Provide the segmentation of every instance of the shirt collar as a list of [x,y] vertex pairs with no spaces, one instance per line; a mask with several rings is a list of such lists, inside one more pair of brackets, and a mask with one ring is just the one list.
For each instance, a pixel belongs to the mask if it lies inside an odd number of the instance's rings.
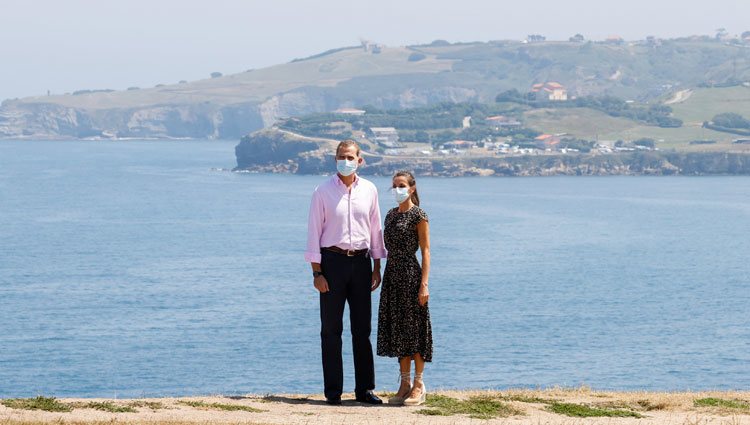
[[[338,187],[346,189],[346,185],[342,182],[337,172],[333,177]],[[355,172],[354,176],[354,180],[352,184],[352,188],[356,187],[358,184],[360,179],[359,178],[357,174]]]

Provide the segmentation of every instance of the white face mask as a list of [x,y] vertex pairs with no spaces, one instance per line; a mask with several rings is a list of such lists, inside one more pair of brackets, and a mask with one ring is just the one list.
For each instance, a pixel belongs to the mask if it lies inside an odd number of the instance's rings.
[[406,201],[410,197],[409,188],[405,187],[399,187],[395,188],[392,188],[392,192],[395,200],[397,204],[400,204]]
[[338,173],[345,177],[349,176],[355,172],[358,166],[358,162],[355,160],[350,161],[348,160],[337,160],[337,169]]

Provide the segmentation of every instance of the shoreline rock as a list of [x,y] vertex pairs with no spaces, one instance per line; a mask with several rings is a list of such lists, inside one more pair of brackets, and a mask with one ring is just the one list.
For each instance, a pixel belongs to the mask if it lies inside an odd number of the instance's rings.
[[[673,152],[650,151],[606,154],[572,154],[463,158],[405,158],[365,155],[366,165],[360,172],[364,175],[378,175],[389,176],[398,170],[407,169],[420,176],[460,177],[465,176],[506,176],[510,177],[547,176],[672,175],[698,176],[703,175],[750,175],[750,154],[726,152]],[[325,139],[297,138],[287,133],[271,130],[266,130],[243,137],[236,148],[237,166],[233,171],[304,174],[325,174],[330,172],[335,142]]]

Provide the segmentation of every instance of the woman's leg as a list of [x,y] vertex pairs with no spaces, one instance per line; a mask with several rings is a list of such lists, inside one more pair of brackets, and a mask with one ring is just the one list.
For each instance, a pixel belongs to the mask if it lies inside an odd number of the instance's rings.
[[413,355],[415,365],[415,369],[414,382],[412,386],[412,390],[409,398],[418,398],[425,392],[425,387],[423,381],[423,373],[425,365],[425,361],[419,353]]
[[411,389],[410,380],[411,376],[411,366],[412,356],[407,356],[399,358],[400,374],[401,377],[399,390],[397,391],[396,397],[406,398],[408,396]]

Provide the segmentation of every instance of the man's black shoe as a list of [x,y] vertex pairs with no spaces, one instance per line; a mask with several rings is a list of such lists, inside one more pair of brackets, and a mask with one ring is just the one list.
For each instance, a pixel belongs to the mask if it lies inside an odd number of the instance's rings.
[[358,402],[375,405],[383,404],[383,401],[370,390],[369,390],[364,393],[356,395],[356,401]]
[[326,398],[326,403],[329,405],[341,405],[342,403],[341,398],[339,397],[335,398]]

